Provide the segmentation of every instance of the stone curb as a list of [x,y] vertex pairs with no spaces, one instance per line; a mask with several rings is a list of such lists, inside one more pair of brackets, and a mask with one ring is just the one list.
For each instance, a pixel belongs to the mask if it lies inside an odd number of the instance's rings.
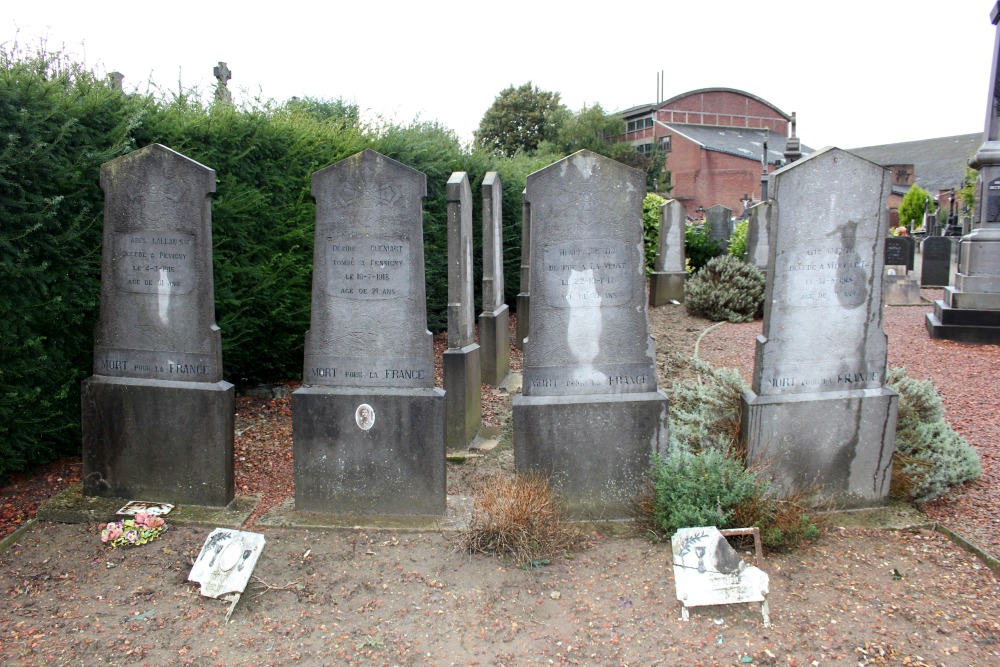
[[4,553],[12,547],[21,537],[29,532],[37,522],[37,520],[33,518],[27,521],[17,528],[16,530],[0,541],[0,554]]
[[934,523],[931,529],[946,536],[954,543],[963,549],[974,555],[978,558],[996,575],[1000,578],[1000,561],[996,558],[981,548],[952,530],[938,523]]

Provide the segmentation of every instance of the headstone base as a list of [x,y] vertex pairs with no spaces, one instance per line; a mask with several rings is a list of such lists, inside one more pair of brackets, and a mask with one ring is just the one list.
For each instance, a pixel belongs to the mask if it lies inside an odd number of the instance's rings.
[[537,472],[546,475],[556,491],[566,503],[569,517],[580,520],[620,519],[634,517],[633,501],[639,493],[651,465],[651,454],[666,451],[668,430],[668,398],[662,390],[645,393],[562,397],[550,396],[514,396],[513,403],[515,466],[518,472]]
[[[442,515],[446,507],[444,416],[445,398],[442,389],[383,389],[376,393],[363,389],[308,386],[297,390],[292,394],[295,495],[295,510],[339,515]],[[375,418],[367,430],[358,425],[357,412],[362,403],[369,405]]]
[[228,382],[200,383],[93,376],[82,382],[82,414],[84,494],[88,496],[115,497],[224,508],[234,500],[234,437],[235,387]]
[[894,449],[898,395],[890,389],[875,389],[776,396],[761,396],[745,391],[742,401],[743,415],[741,434],[748,447],[750,459],[762,468],[780,493],[786,496],[802,494],[810,505],[847,509],[880,505],[886,502],[890,484],[891,464]]
[[[1000,345],[1000,309],[953,308],[942,300],[936,300],[934,306],[934,313],[927,313],[925,323],[930,339],[945,339],[968,344],[987,344]],[[1000,295],[979,295],[983,296],[1000,296]],[[970,296],[967,292],[962,296]]]
[[504,382],[509,372],[510,339],[509,322],[509,307],[505,304],[491,313],[484,312],[480,314],[478,319],[481,362],[481,383],[495,387],[499,386]]
[[530,294],[521,293],[516,296],[515,306],[517,318],[516,323],[516,336],[515,345],[517,349],[522,350],[524,341],[528,336]]
[[443,382],[445,394],[445,429],[446,445],[448,449],[465,449],[473,442],[480,428],[482,419],[481,403],[482,399],[481,376],[481,348],[477,343],[458,349],[447,349],[443,355]]
[[650,277],[649,290],[649,307],[656,307],[662,306],[673,302],[684,303],[684,287],[687,276],[685,271],[680,272],[653,272]]
[[885,275],[883,285],[883,299],[885,304],[894,306],[907,305],[918,305],[923,303],[920,291],[920,286],[911,275]]

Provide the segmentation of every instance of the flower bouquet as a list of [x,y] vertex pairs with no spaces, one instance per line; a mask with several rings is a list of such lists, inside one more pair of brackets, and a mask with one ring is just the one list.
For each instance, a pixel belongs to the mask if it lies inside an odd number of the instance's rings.
[[107,523],[101,531],[101,541],[109,544],[114,548],[139,546],[147,543],[159,537],[167,528],[165,521],[161,518],[144,512],[139,512],[132,518]]

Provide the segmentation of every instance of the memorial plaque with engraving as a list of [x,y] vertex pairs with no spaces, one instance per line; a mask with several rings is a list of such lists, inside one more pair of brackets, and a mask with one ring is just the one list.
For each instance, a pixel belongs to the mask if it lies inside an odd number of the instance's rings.
[[905,266],[907,271],[912,271],[914,264],[914,246],[912,240],[907,237],[890,237],[885,240],[884,257],[884,264],[888,266]]

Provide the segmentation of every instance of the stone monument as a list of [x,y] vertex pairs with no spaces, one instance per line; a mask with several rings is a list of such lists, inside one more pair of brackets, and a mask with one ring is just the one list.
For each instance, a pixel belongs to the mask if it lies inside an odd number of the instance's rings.
[[768,256],[770,241],[771,211],[771,205],[769,201],[761,201],[750,207],[750,213],[745,254],[743,259],[747,263],[758,268],[761,272],[766,274],[768,266]]
[[472,229],[472,198],[468,175],[464,172],[454,172],[446,185],[448,229],[448,302],[447,315],[448,325],[447,346],[443,360],[443,375],[446,398],[446,446],[450,449],[463,449],[470,445],[478,433],[481,422],[481,371],[480,346],[474,342],[474,319]]
[[985,123],[984,142],[969,164],[980,172],[977,181],[976,228],[962,238],[959,263],[953,285],[945,288],[943,299],[935,302],[934,312],[927,314],[926,325],[931,338],[943,338],[966,343],[1000,344],[1000,79],[1000,1],[992,8],[991,21],[997,26]]
[[732,210],[721,205],[715,205],[706,210],[706,217],[709,228],[709,236],[720,244],[720,253],[725,253],[728,248],[732,230]]
[[890,237],[884,241],[883,261],[884,271],[883,297],[885,305],[917,305],[922,303],[919,284],[912,270],[913,266],[914,244],[909,237],[902,236]]
[[657,388],[654,344],[648,332],[646,287],[642,235],[642,200],[646,190],[644,173],[584,149],[528,176],[526,189],[531,208],[531,273],[530,332],[524,354],[523,393],[513,399],[515,463],[518,472],[543,472],[566,501],[571,516],[578,518],[625,518],[631,516],[631,503],[650,467],[652,453],[664,451],[667,443],[667,396]]
[[531,270],[530,266],[531,228],[531,210],[525,189],[522,194],[521,258],[519,287],[520,291],[516,298],[516,334],[515,347],[524,350],[524,340],[528,337],[530,310],[530,280]]
[[947,287],[951,280],[952,258],[954,242],[948,237],[928,237],[921,242],[921,270],[920,283],[922,287]]
[[232,95],[228,88],[228,81],[232,78],[232,74],[225,62],[220,61],[213,69],[213,74],[217,80],[214,98],[216,103],[232,104]]
[[93,375],[82,384],[83,481],[85,495],[130,498],[181,504],[226,506],[234,499],[234,386],[223,380],[220,331],[215,322],[210,194],[215,191],[215,171],[156,143],[101,165],[101,185],[105,194],[100,315],[95,331]]
[[439,515],[445,511],[445,393],[434,385],[432,337],[426,326],[422,202],[426,194],[426,175],[374,151],[365,150],[312,174],[312,190],[316,208],[311,324],[306,334],[303,386],[292,394],[295,509],[342,515]]
[[505,381],[509,372],[510,339],[509,324],[509,310],[504,298],[503,239],[502,230],[502,189],[500,176],[492,170],[485,175],[482,186],[482,231],[483,237],[482,302],[483,312],[478,316],[481,363],[481,379],[484,384],[498,386]]
[[660,220],[657,249],[653,271],[650,277],[649,296],[649,307],[659,307],[672,302],[681,303],[684,299],[684,287],[687,276],[685,268],[685,237],[686,211],[682,203],[677,200],[671,199],[660,206]]
[[753,461],[765,468],[778,489],[787,494],[805,493],[814,503],[845,507],[862,507],[883,503],[889,490],[898,396],[885,387],[887,340],[882,327],[882,260],[888,220],[886,203],[892,178],[882,167],[837,148],[826,148],[772,173],[772,237],[765,301],[763,333],[757,340],[752,390],[744,394],[741,432]]

